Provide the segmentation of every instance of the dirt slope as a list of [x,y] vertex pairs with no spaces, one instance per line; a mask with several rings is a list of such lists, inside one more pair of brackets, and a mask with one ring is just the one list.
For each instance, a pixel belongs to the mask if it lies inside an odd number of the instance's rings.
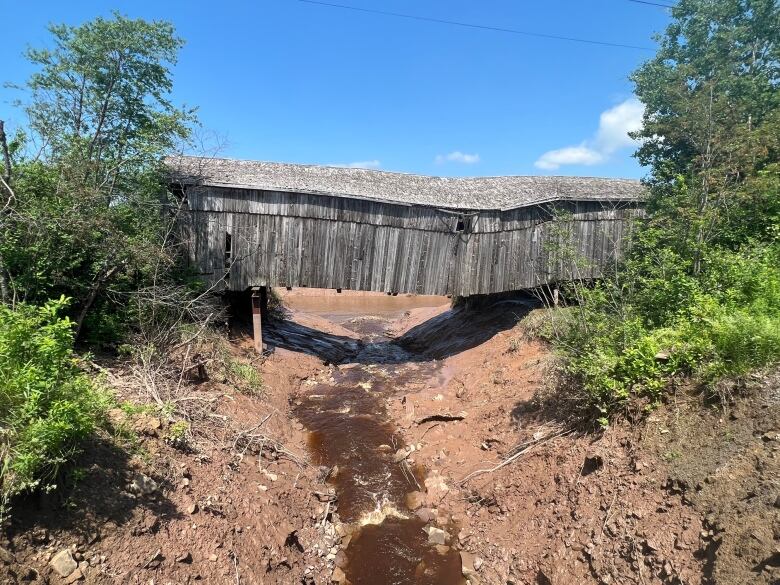
[[[76,486],[18,503],[0,546],[0,583],[249,583],[278,584],[343,582],[342,527],[321,469],[309,464],[303,427],[292,417],[291,402],[308,380],[330,375],[316,352],[325,347],[329,356],[361,349],[357,331],[370,330],[372,338],[404,333],[409,348],[421,343],[436,351],[435,377],[400,381],[385,406],[406,444],[415,446],[411,461],[428,469],[424,492],[414,506],[419,516],[452,526],[469,583],[514,584],[644,583],[778,583],[780,419],[777,375],[762,377],[724,412],[702,407],[698,399],[681,397],[634,428],[619,424],[597,435],[571,429],[563,410],[540,409],[533,397],[542,388],[549,351],[540,343],[526,339],[517,321],[527,309],[512,307],[517,316],[508,320],[506,304],[471,319],[464,313],[445,314],[446,307],[417,306],[392,318],[325,323],[316,315],[301,316],[292,331],[302,351],[278,348],[260,367],[265,386],[261,396],[245,396],[218,382],[196,390],[213,408],[214,430],[192,450],[177,448],[166,440],[167,422],[147,415],[129,417],[142,439],[132,453],[119,452],[109,441],[96,441],[85,454]],[[49,561],[67,548],[78,569],[60,578]],[[513,455],[518,458],[502,467],[486,473]],[[281,339],[288,330],[282,327],[274,334]],[[155,480],[146,488],[141,475]]]

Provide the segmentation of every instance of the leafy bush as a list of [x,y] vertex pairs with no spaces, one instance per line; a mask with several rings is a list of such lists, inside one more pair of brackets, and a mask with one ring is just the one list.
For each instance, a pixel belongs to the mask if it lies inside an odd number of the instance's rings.
[[0,304],[0,443],[0,493],[3,509],[13,495],[38,488],[52,488],[59,469],[77,454],[80,443],[92,433],[101,422],[110,401],[108,394],[96,387],[79,367],[73,351],[73,324],[68,318],[59,316],[69,302],[63,297],[40,306],[21,304],[11,308]]
[[[780,246],[758,246],[735,252],[722,251],[706,263],[704,272],[696,278],[681,275],[670,280],[685,283],[686,296],[671,294],[668,268],[654,259],[627,267],[622,280],[607,279],[591,288],[581,287],[576,293],[582,304],[556,311],[553,320],[542,331],[556,346],[563,357],[563,373],[583,391],[585,400],[605,416],[624,405],[632,396],[647,399],[652,403],[659,401],[670,381],[680,375],[687,376],[707,387],[726,377],[738,377],[755,368],[780,361]],[[631,287],[618,286],[617,282],[631,282]]]

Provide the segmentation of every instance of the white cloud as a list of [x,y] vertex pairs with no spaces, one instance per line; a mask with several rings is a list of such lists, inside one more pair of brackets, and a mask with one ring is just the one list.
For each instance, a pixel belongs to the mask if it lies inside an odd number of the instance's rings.
[[549,151],[545,153],[534,163],[536,167],[547,170],[553,170],[566,165],[586,165],[588,166],[598,164],[604,161],[606,157],[600,152],[583,144],[578,146],[571,146]]
[[474,164],[480,162],[480,157],[478,153],[469,154],[458,151],[454,151],[444,155],[437,155],[434,161],[438,164],[442,164],[448,162],[454,162],[462,164]]
[[637,144],[627,133],[641,129],[644,105],[637,98],[631,98],[601,113],[598,128],[594,136],[578,145],[565,147],[549,151],[541,155],[534,163],[536,167],[547,170],[554,170],[567,165],[584,165],[589,166],[599,164],[608,160],[610,155],[623,148]]
[[373,160],[359,161],[347,163],[334,164],[330,166],[348,168],[376,169],[381,168],[381,162],[376,159]]
[[604,153],[611,153],[621,148],[633,145],[637,142],[627,134],[641,129],[644,110],[643,104],[635,98],[631,98],[604,112],[600,116],[599,126],[595,141]]

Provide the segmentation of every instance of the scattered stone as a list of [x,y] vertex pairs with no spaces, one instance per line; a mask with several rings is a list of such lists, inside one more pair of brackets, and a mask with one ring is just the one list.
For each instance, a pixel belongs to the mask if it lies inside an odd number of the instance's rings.
[[143,474],[138,474],[133,480],[128,489],[134,493],[147,496],[152,494],[157,491],[158,487],[157,483],[151,478]]
[[199,508],[197,503],[191,503],[187,508],[187,513],[191,515],[192,515],[198,512]]
[[142,414],[135,419],[133,426],[135,431],[148,436],[157,436],[162,426],[162,422],[159,418],[146,414]]
[[15,563],[15,557],[11,552],[4,548],[0,546],[0,562],[7,565]]
[[445,531],[434,526],[428,525],[422,529],[428,534],[428,542],[435,545],[445,545],[450,538],[450,534]]
[[64,549],[55,555],[51,560],[49,564],[57,574],[64,578],[70,576],[79,566],[72,556],[70,549]]
[[277,474],[275,474],[266,470],[267,469],[261,469],[262,473],[264,474],[266,478],[273,482],[277,481],[279,479],[278,478]]
[[152,556],[144,565],[142,568],[146,569],[147,568],[154,569],[159,567],[164,558],[162,554],[161,549],[158,548]]
[[212,553],[209,557],[209,561],[214,562],[216,562],[218,559],[217,555]]
[[405,459],[409,457],[409,456],[414,450],[414,446],[411,445],[404,448],[398,449],[395,454],[393,459],[395,463],[399,463]]
[[188,551],[183,554],[176,557],[175,561],[179,563],[184,563],[188,564],[192,563],[192,557],[191,553]]
[[64,585],[68,585],[84,579],[85,578],[84,574],[80,568],[78,568],[73,572],[64,580]]
[[484,562],[481,558],[477,556],[477,557],[474,558],[473,565],[475,570],[478,571],[480,570]]
[[39,528],[32,531],[31,537],[34,544],[43,544],[49,542],[49,535],[47,530],[43,528]]
[[346,583],[346,576],[344,572],[340,567],[336,567],[333,572],[331,578],[332,582],[339,584]]
[[435,515],[432,509],[428,508],[422,508],[415,511],[416,516],[421,520],[426,523],[432,521]]
[[419,491],[413,491],[408,493],[406,497],[406,501],[407,505],[410,510],[416,510],[422,507],[424,503],[425,499],[425,494]]

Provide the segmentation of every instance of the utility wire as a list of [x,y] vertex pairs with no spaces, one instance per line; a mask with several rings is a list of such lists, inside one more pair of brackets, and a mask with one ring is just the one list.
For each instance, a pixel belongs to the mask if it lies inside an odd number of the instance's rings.
[[641,4],[660,7],[666,8],[670,9],[676,7],[668,4],[658,3],[646,0],[628,0],[628,1]]
[[501,27],[475,24],[429,17],[359,7],[316,0],[296,0],[299,2],[307,4],[373,14],[413,20],[458,26],[467,28],[514,34],[532,37],[560,40],[596,45],[647,51],[655,50],[650,47],[625,44],[549,34],[526,31]]

